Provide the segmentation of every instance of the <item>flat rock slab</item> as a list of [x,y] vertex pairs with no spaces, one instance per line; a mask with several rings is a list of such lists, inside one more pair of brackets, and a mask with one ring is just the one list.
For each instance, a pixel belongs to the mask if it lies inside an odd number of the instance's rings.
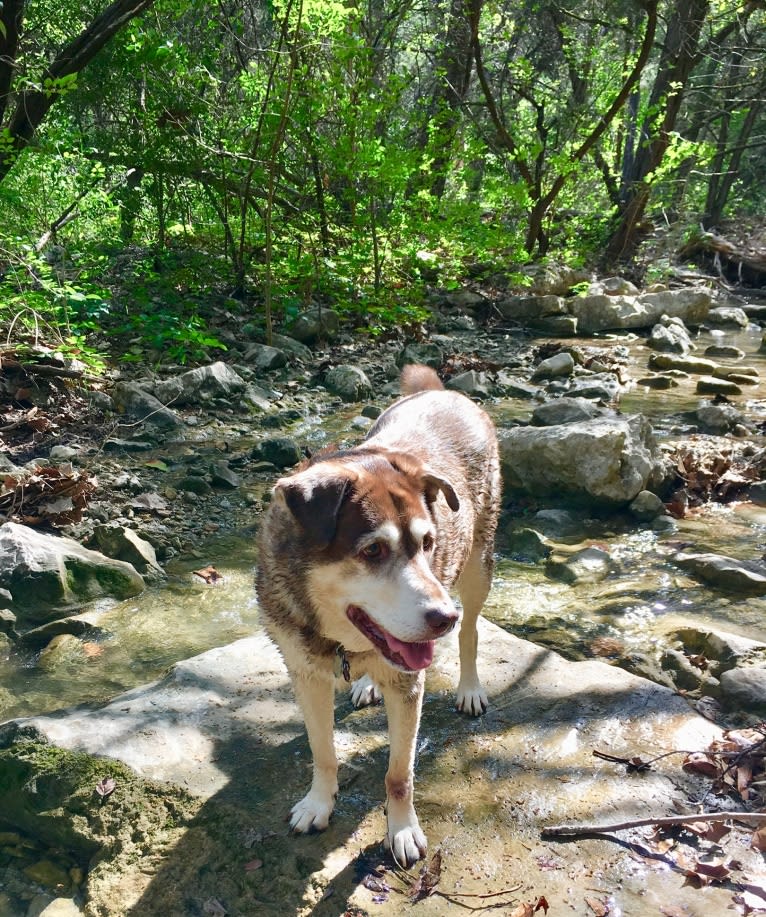
[[[417,762],[416,803],[432,851],[442,850],[441,892],[486,895],[510,889],[503,898],[459,898],[473,906],[508,901],[507,914],[519,903],[545,896],[554,913],[593,914],[593,901],[633,917],[657,914],[670,903],[688,915],[726,913],[732,901],[733,887],[692,888],[680,870],[629,851],[626,841],[650,844],[651,827],[621,832],[618,841],[593,838],[554,842],[540,840],[542,826],[564,822],[604,823],[689,811],[691,797],[702,798],[710,783],[681,771],[682,754],[661,758],[648,772],[627,774],[624,766],[593,757],[594,748],[614,755],[651,757],[675,750],[704,750],[721,732],[670,690],[597,661],[569,662],[550,651],[511,636],[493,624],[481,622],[479,666],[490,697],[491,711],[479,720],[458,716],[452,708],[457,671],[455,638],[446,641],[429,673]],[[387,749],[384,709],[353,710],[346,694],[339,695],[336,713],[336,740],[341,766],[339,801],[328,831],[320,835],[288,838],[284,817],[310,781],[310,755],[281,658],[264,635],[258,634],[176,665],[164,680],[124,693],[100,709],[80,708],[30,720],[57,745],[120,758],[145,776],[181,784],[206,800],[197,821],[201,825],[223,807],[249,819],[264,855],[247,866],[238,899],[225,901],[226,912],[326,916],[349,913],[401,914],[408,903],[397,880],[378,904],[362,882],[366,862],[388,862],[379,845],[385,829],[382,805]],[[165,855],[162,865],[130,908],[130,915],[168,914],[179,906],[199,908],[216,896],[216,880],[204,866],[212,854],[194,849],[196,828]],[[437,895],[418,903],[418,913],[430,917],[464,909]],[[748,850],[740,834],[737,851],[751,881],[762,881],[756,874],[762,856]],[[248,856],[241,837],[221,838],[231,860]]]

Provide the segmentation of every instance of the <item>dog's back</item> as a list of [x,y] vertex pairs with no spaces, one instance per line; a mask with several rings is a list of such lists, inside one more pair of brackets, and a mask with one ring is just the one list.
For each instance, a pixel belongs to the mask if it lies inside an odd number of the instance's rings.
[[368,433],[365,445],[395,451],[403,451],[416,457],[436,473],[450,481],[458,496],[463,511],[458,514],[449,512],[444,504],[435,507],[440,527],[446,538],[440,543],[445,556],[435,558],[435,565],[444,584],[450,587],[461,572],[470,550],[479,543],[493,545],[500,500],[500,478],[498,448],[494,425],[484,410],[461,393],[445,390],[435,371],[422,365],[410,365],[402,371],[401,387],[405,396],[383,412]]

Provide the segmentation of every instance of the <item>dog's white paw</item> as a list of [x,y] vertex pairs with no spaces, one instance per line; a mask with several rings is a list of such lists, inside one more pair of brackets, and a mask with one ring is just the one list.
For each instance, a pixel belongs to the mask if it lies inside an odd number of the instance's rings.
[[425,856],[427,851],[427,839],[419,824],[417,817],[413,812],[411,819],[398,823],[389,816],[387,833],[385,845],[391,852],[397,864],[405,868],[410,866]]
[[368,675],[364,675],[352,683],[350,691],[351,699],[352,703],[355,708],[360,708],[377,704],[383,701],[382,693],[379,688]]
[[473,716],[479,716],[485,713],[488,708],[489,704],[487,696],[480,684],[468,686],[458,685],[456,704],[456,710],[463,713]]
[[327,826],[334,807],[334,796],[328,796],[312,790],[292,808],[290,815],[290,828],[297,833],[306,833],[324,830]]

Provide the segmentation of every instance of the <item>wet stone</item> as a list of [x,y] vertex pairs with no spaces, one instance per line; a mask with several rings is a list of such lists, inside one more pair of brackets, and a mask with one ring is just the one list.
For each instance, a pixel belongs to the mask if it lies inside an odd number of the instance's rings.
[[603,409],[592,403],[589,399],[580,397],[564,397],[549,401],[535,408],[532,413],[531,424],[538,426],[547,426],[573,423],[590,419],[603,413]]
[[630,512],[637,518],[641,520],[651,520],[657,517],[665,514],[665,507],[662,501],[657,495],[650,491],[645,490],[640,492],[632,502],[629,507]]
[[666,390],[679,385],[676,379],[669,375],[657,374],[659,375],[646,376],[637,380],[637,385],[645,387],[654,390]]
[[279,469],[291,467],[298,463],[303,457],[300,447],[296,441],[287,437],[274,437],[263,440],[258,447],[254,450],[253,457],[269,463]]
[[745,357],[745,352],[736,346],[730,345],[709,345],[704,351],[704,356],[714,358],[722,358],[741,359]]
[[546,564],[546,574],[552,578],[561,580],[571,584],[598,583],[607,577],[611,569],[612,564],[610,555],[606,551],[591,546],[566,557],[554,556],[549,558]]
[[735,668],[723,673],[720,678],[721,698],[725,705],[736,710],[741,710],[758,717],[766,716],[766,667],[754,666],[744,666]]
[[742,394],[741,388],[735,383],[728,380],[720,379],[709,376],[703,376],[697,381],[696,390],[698,394],[708,394],[737,395]]
[[531,375],[533,380],[559,378],[571,375],[574,370],[574,360],[571,354],[566,352],[561,352],[540,362]]

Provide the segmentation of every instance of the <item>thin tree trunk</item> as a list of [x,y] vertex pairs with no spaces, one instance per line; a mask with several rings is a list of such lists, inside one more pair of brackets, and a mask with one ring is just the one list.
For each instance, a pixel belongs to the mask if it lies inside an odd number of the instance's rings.
[[710,5],[708,0],[678,0],[669,18],[657,75],[649,101],[649,111],[661,111],[660,127],[656,128],[647,120],[642,127],[642,142],[639,147],[624,189],[624,202],[618,224],[607,245],[603,264],[608,266],[629,255],[637,244],[637,231],[650,197],[651,187],[648,179],[661,163],[668,148],[690,76],[699,58],[699,39]]

